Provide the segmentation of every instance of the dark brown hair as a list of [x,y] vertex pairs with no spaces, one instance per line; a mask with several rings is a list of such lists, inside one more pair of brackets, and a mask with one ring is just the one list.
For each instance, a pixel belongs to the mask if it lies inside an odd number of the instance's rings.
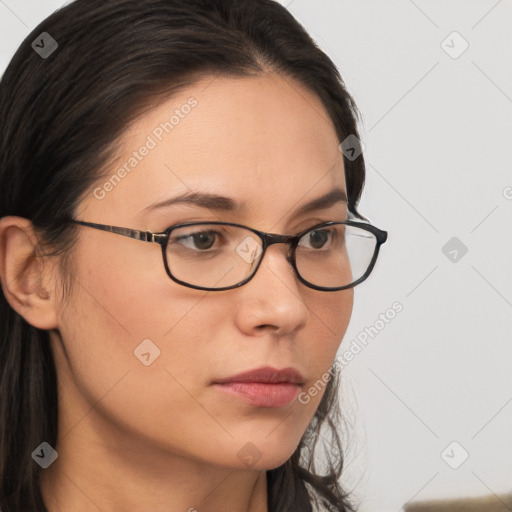
[[[206,75],[245,76],[272,71],[302,83],[321,99],[332,121],[340,142],[352,134],[357,136],[358,111],[333,62],[320,50],[304,29],[282,5],[270,0],[76,0],[53,13],[30,33],[14,55],[0,82],[0,216],[13,215],[30,219],[44,244],[65,256],[72,247],[76,228],[69,222],[82,198],[91,190],[115,152],[117,139],[131,122],[158,102]],[[43,440],[56,446],[58,409],[56,371],[47,333],[30,325],[10,307],[4,295],[0,293],[0,506],[3,512],[46,512],[38,482],[40,467],[32,461],[31,453]],[[283,466],[267,471],[269,511],[310,511],[316,502],[323,510],[354,511],[339,482],[343,464],[342,444],[338,431],[336,377],[329,381],[320,406],[292,457]],[[362,155],[354,161],[344,157],[349,210],[358,218],[357,206],[366,174]],[[318,475],[314,463],[314,448],[320,437],[320,426],[331,432],[327,471]],[[58,43],[58,48],[44,59],[30,45],[45,31]]]

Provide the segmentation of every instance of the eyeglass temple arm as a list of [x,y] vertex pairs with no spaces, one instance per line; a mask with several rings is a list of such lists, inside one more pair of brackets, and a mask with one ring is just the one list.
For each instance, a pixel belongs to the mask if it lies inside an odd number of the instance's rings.
[[166,240],[166,235],[162,233],[154,233],[150,231],[143,231],[120,227],[101,224],[92,223],[73,219],[71,222],[96,229],[110,232],[131,238],[142,241],[159,243],[160,245]]

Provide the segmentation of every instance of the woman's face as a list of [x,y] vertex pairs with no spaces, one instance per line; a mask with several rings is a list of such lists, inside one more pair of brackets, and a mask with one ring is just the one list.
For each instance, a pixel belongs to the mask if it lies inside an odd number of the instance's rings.
[[[268,469],[282,464],[294,451],[323,396],[324,386],[316,396],[273,407],[253,403],[212,384],[217,380],[260,367],[295,368],[305,377],[300,391],[306,391],[329,370],[350,320],[353,291],[324,292],[311,289],[299,282],[286,258],[286,244],[270,245],[253,280],[238,288],[221,291],[204,291],[185,287],[171,280],[165,272],[160,246],[77,225],[79,236],[72,258],[72,295],[58,305],[58,330],[51,333],[59,377],[60,427],[61,438],[90,439],[120,456],[128,446],[136,449],[138,463],[143,463],[145,455],[164,459],[178,456],[212,465],[242,469]],[[271,74],[248,78],[204,78],[138,119],[123,137],[119,159],[78,206],[76,219],[160,233],[173,224],[191,221],[224,221],[238,223],[267,232],[293,235],[322,221],[346,220],[347,206],[344,201],[298,215],[299,207],[337,188],[346,190],[342,155],[332,122],[319,98],[291,79]],[[183,203],[159,207],[151,206],[182,194],[196,191],[224,196],[246,207],[238,212]],[[90,432],[100,432],[93,440]]]

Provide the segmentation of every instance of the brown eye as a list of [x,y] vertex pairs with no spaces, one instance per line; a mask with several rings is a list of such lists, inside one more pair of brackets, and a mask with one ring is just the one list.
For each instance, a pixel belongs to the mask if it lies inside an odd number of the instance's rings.
[[176,243],[192,249],[202,251],[210,249],[214,245],[219,233],[212,231],[201,231],[199,232],[193,233],[186,235],[182,235],[172,240],[172,243]]
[[318,229],[309,232],[302,237],[299,243],[299,245],[308,247],[314,249],[321,249],[325,247],[329,242],[330,238],[332,235],[331,230],[325,229]]

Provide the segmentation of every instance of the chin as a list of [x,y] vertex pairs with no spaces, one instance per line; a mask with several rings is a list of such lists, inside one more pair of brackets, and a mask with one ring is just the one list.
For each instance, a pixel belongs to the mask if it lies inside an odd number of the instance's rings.
[[274,433],[267,437],[260,435],[240,444],[240,448],[236,451],[235,455],[237,459],[237,467],[255,470],[270,470],[278,467],[284,464],[294,453],[300,440],[301,435],[294,435],[289,432],[284,432],[280,435]]

